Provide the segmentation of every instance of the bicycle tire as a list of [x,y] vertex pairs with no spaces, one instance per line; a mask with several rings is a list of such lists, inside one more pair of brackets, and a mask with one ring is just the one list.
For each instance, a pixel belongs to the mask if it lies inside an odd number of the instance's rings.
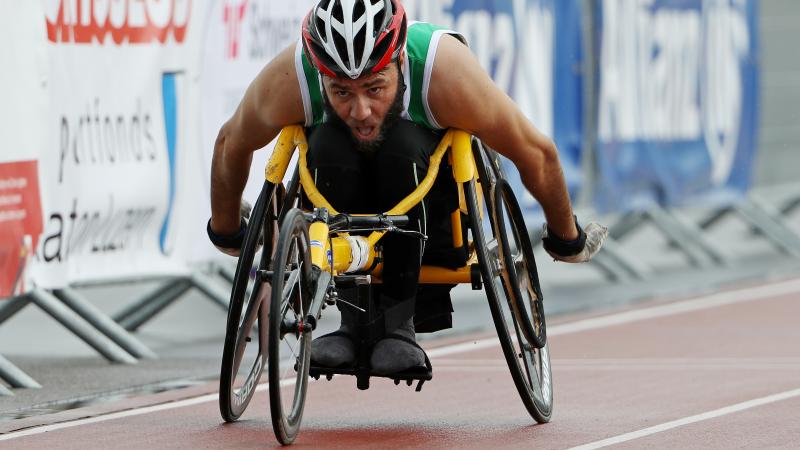
[[[272,248],[272,239],[263,239],[274,233],[274,215],[278,208],[275,185],[265,182],[251,214],[234,277],[228,310],[220,376],[219,405],[221,415],[226,422],[235,422],[247,408],[263,371],[267,343],[265,329],[266,322],[266,308],[262,308],[263,302],[268,296],[269,285],[257,275],[268,267]],[[259,246],[262,241],[265,247],[261,248],[257,266],[252,265],[259,253]],[[254,336],[258,345],[254,350],[249,344]],[[237,376],[242,367],[246,368],[243,379]],[[242,365],[244,358],[251,362]]]
[[[301,210],[294,208],[287,212],[281,225],[273,259],[272,292],[269,315],[268,366],[270,409],[274,434],[283,446],[292,443],[298,434],[304,408],[310,363],[311,327],[304,323],[307,316],[313,293],[313,286],[307,222]],[[286,392],[282,391],[290,386],[294,387],[289,408],[285,408]],[[282,351],[288,349],[288,365]]]
[[[521,332],[516,313],[510,298],[508,285],[501,273],[503,265],[500,260],[499,249],[490,253],[491,242],[486,240],[478,204],[475,179],[463,186],[468,210],[469,223],[475,250],[477,254],[483,283],[493,320],[504,355],[516,388],[527,411],[539,423],[547,423],[552,415],[553,396],[552,391],[552,376],[550,368],[549,349],[547,342],[541,349],[537,349],[525,338],[525,333]],[[492,225],[493,241],[497,241],[499,235],[502,240],[502,234]],[[486,197],[487,210],[491,212],[496,209],[491,206],[492,197]],[[516,340],[512,339],[510,328],[514,329]],[[534,281],[538,287],[538,276]],[[495,242],[494,247],[502,245]]]

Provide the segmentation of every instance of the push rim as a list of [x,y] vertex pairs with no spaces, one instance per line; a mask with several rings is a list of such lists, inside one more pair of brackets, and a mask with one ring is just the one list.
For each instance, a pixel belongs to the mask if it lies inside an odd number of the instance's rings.
[[546,329],[541,290],[538,283],[538,277],[531,242],[519,206],[508,182],[499,178],[495,187],[492,217],[495,233],[498,238],[500,257],[500,269],[512,311],[525,338],[537,348],[542,348],[546,341]]

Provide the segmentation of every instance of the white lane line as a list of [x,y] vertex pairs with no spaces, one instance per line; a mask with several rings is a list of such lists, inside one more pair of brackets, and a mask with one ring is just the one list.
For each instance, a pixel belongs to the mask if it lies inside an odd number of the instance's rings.
[[686,425],[711,419],[731,414],[745,410],[781,401],[800,396],[800,389],[795,389],[768,396],[755,399],[725,407],[715,410],[679,419],[636,431],[581,445],[576,447],[573,447],[569,450],[581,450],[596,449],[629,441],[658,433]]
[[[123,418],[132,417],[167,410],[191,406],[209,402],[218,402],[219,396],[217,392],[183,400],[129,410],[93,417],[60,423],[50,425],[46,425],[4,434],[0,434],[0,441],[4,441],[69,428]],[[267,391],[269,385],[265,383],[257,386],[255,390],[257,392]],[[282,386],[295,384],[295,378],[281,383]]]
[[[577,321],[548,327],[548,336],[555,336],[608,327],[643,320],[748,301],[760,300],[774,296],[796,293],[800,292],[800,278],[761,286],[714,294],[669,304]],[[171,409],[175,409],[218,400],[218,394],[209,394],[202,396],[183,400],[84,419],[33,428],[4,434],[0,434],[0,441],[8,440],[68,428],[122,418],[136,416]],[[472,351],[496,346],[500,343],[496,336],[471,342],[456,344],[430,350],[426,353],[431,358]],[[267,384],[261,384],[256,389],[262,391],[267,389]]]
[[[562,324],[547,327],[547,336],[556,336],[603,328],[645,320],[750,301],[762,300],[782,295],[800,293],[800,278],[767,285],[717,293],[668,304],[618,313]],[[499,338],[493,337],[438,348],[427,351],[428,357],[432,358],[475,350],[493,347],[499,345]]]
[[218,400],[218,394],[208,394],[202,396],[184,400],[130,410],[94,417],[32,428],[0,435],[0,441],[4,441],[48,432],[68,428],[91,424],[110,420],[141,415],[166,410],[182,407],[195,405]]
[[750,301],[763,300],[778,296],[796,293],[800,292],[800,279],[796,279],[767,285],[731,291],[722,292],[668,304],[625,312],[548,327],[548,335],[559,335],[607,327],[650,319],[734,304]]

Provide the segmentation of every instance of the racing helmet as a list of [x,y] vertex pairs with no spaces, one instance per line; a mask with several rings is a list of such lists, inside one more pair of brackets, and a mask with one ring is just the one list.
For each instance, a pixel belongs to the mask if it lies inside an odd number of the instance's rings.
[[376,73],[398,57],[405,44],[407,28],[407,21],[404,9],[399,0],[321,0],[310,11],[303,22],[302,35],[303,48],[307,58],[321,73],[333,77],[347,77],[355,79],[366,73]]

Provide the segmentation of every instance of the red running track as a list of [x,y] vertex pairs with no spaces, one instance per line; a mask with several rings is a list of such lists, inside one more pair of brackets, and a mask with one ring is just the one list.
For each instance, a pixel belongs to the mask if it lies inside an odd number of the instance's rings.
[[[683,300],[642,305],[637,308],[590,317],[565,317],[549,327],[556,409],[551,424],[535,425],[518,398],[496,339],[487,335],[425,343],[434,366],[434,378],[418,394],[408,387],[374,379],[369,391],[357,391],[354,378],[340,377],[311,383],[301,432],[294,446],[301,448],[556,448],[617,446],[624,448],[765,448],[797,448],[800,443],[800,278]],[[240,423],[222,424],[212,387],[205,386],[206,396],[196,389],[161,394],[100,407],[0,424],[0,448],[29,449],[55,448],[78,449],[171,449],[264,448],[279,447],[272,433],[265,390],[258,393]]]

